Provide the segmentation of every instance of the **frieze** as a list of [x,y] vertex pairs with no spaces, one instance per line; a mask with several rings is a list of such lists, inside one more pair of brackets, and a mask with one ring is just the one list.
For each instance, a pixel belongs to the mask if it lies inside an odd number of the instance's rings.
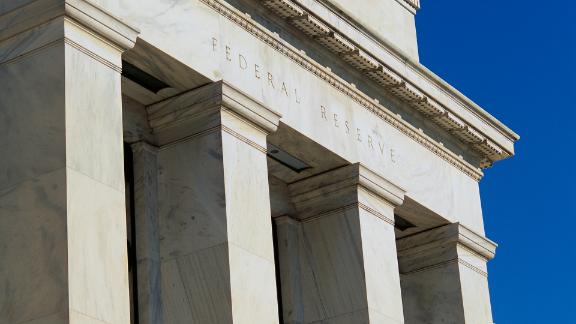
[[[263,64],[255,61],[245,53],[241,52],[234,46],[230,44],[220,44],[218,37],[211,37],[212,54],[221,56],[218,58],[226,64],[232,65],[236,70],[251,76],[253,82],[261,82],[262,88],[268,91],[280,93],[282,97],[300,106],[303,101],[309,104],[311,101],[306,98],[301,97],[305,93],[282,78],[282,76],[268,68]],[[389,143],[385,142],[383,136],[372,129],[370,133],[366,128],[350,118],[345,118],[333,107],[326,103],[322,103],[317,106],[316,124],[320,126],[328,126],[338,131],[351,141],[357,146],[361,146],[373,154],[378,154],[384,163],[391,164],[396,164],[400,158],[399,150]]]

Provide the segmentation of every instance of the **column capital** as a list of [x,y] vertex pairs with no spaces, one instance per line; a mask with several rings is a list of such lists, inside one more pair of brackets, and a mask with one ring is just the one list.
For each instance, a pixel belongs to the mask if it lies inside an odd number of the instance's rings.
[[452,223],[400,239],[397,242],[397,247],[400,255],[404,255],[428,249],[443,248],[450,245],[454,246],[457,244],[465,247],[481,256],[487,260],[494,259],[497,244],[482,235],[478,234],[459,223]]
[[240,120],[267,135],[277,129],[281,117],[279,113],[229,84],[224,79],[180,94],[147,107],[148,119],[154,133],[163,135],[158,140],[161,145],[204,131],[220,126],[228,130],[241,133],[242,126],[232,126],[234,120]]
[[133,47],[140,31],[112,15],[103,9],[87,0],[36,0],[10,11],[4,13],[0,13],[0,42],[21,33],[59,18],[63,17],[77,23],[118,47],[122,51]]
[[383,177],[359,163],[349,165],[298,181],[289,185],[289,189],[293,202],[301,215],[307,215],[322,212],[356,203],[372,205],[364,200],[361,194],[366,193],[365,198],[370,197],[374,197],[393,208],[402,204],[404,199],[405,190]]
[[487,276],[486,262],[494,258],[496,248],[497,244],[485,237],[476,233],[459,223],[452,223],[403,238],[396,241],[398,252],[400,271],[404,274],[431,268],[447,264],[452,262],[456,262],[484,276]]

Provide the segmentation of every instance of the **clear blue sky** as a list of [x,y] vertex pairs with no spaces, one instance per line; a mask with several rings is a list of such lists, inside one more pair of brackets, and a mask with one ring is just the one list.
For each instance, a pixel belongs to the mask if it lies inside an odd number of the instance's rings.
[[519,134],[521,139],[516,146],[516,157],[497,163],[486,171],[481,186],[483,209],[487,236],[499,244],[495,259],[489,263],[489,279],[495,323],[548,324],[576,323],[576,125],[576,6],[570,1],[500,0],[484,1],[466,1],[458,0],[430,1],[424,0],[417,16],[420,59],[423,64],[453,85]]

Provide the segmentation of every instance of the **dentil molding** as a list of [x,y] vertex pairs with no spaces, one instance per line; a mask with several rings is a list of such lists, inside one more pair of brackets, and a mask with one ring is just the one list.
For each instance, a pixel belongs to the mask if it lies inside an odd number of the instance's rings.
[[[479,154],[483,159],[481,167],[488,167],[495,161],[509,157],[511,154],[488,138],[470,124],[426,94],[420,89],[400,74],[368,53],[364,51],[353,41],[348,39],[312,13],[292,0],[261,0],[262,5],[281,17],[323,46],[340,57],[354,68],[358,70],[391,93],[417,110],[427,118],[452,134]],[[415,8],[419,8],[419,0],[403,0]]]

